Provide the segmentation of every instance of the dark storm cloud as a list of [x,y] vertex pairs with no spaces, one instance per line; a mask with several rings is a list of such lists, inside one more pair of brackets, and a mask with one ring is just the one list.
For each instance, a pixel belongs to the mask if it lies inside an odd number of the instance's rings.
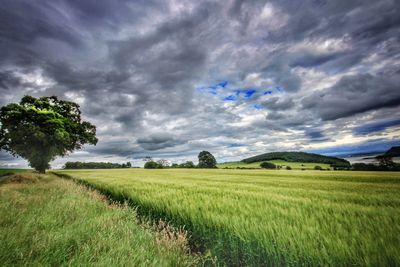
[[147,137],[141,138],[138,139],[137,142],[143,149],[152,151],[153,150],[157,150],[175,146],[184,143],[174,139],[171,135],[165,134],[156,134]]
[[[248,153],[254,154],[283,147],[301,149],[303,145],[332,141],[334,136],[351,133],[358,136],[381,134],[399,115],[400,54],[400,4],[394,0],[371,1],[367,0],[337,1],[314,0],[300,1],[281,0],[267,1],[164,1],[48,0],[37,2],[25,0],[5,0],[0,8],[0,104],[18,101],[25,94],[36,96],[53,95],[79,102],[85,118],[96,124],[99,137],[99,145],[85,148],[83,157],[115,156],[125,158],[149,155],[164,157],[194,156],[205,148],[215,151],[219,158],[237,159]],[[223,80],[228,83],[211,94],[195,91],[199,86],[217,84]],[[230,102],[223,99],[244,88],[255,89],[255,93],[246,98],[244,93]],[[226,144],[256,144],[246,146],[234,146],[227,149]],[[371,124],[370,120],[384,123]]]
[[65,15],[62,10],[57,7],[58,6],[50,1],[44,1],[40,4],[30,1],[9,1],[5,0],[0,8],[1,39],[17,43],[25,44],[29,46],[35,39],[42,37],[55,39],[66,42],[72,45],[77,45],[81,43],[81,41],[76,35],[76,31],[65,19]]
[[287,110],[291,109],[295,105],[292,99],[287,97],[281,97],[283,98],[275,97],[271,97],[262,103],[263,106],[268,109],[275,110]]
[[396,119],[392,120],[376,121],[363,125],[359,126],[353,130],[354,134],[357,135],[365,135],[373,133],[380,132],[388,128],[393,127],[400,126],[400,119]]
[[325,135],[323,131],[316,129],[309,129],[305,130],[305,132],[306,137],[309,139],[309,142],[313,142],[314,143],[318,142],[322,142],[326,141],[331,140],[330,138]]
[[374,76],[367,74],[363,74],[343,77],[333,86],[324,90],[316,92],[304,99],[302,103],[305,109],[313,109],[320,115],[323,120],[334,120],[340,118],[375,109],[387,107],[395,107],[400,105],[400,91],[398,88],[400,81],[400,74],[396,73],[391,75],[386,75]]
[[11,71],[2,71],[4,72],[0,72],[0,88],[6,90],[8,89],[17,87],[21,85],[21,82],[19,78],[15,76],[13,72]]

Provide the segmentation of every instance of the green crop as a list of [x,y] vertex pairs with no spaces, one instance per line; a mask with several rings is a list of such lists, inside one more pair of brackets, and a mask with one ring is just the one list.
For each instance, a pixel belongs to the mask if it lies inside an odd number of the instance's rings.
[[373,266],[391,266],[400,264],[400,178],[398,173],[366,172],[259,170],[191,170],[177,169],[155,170],[133,169],[129,170],[79,170],[62,172],[87,183],[118,199],[128,199],[137,206],[140,213],[156,218],[166,219],[174,225],[185,226],[191,234],[191,245],[197,249],[210,252],[227,265],[266,265]]

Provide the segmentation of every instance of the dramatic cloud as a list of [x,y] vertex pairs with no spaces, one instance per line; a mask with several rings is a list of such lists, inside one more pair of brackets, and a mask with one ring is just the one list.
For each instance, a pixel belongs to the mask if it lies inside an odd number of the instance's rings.
[[391,119],[393,120],[388,120],[372,122],[355,128],[353,132],[357,135],[367,135],[373,133],[379,133],[389,128],[395,127],[400,128],[400,119]]
[[305,109],[314,108],[320,115],[323,120],[332,120],[353,115],[358,113],[381,108],[398,106],[400,102],[400,92],[399,88],[400,80],[400,71],[399,73],[374,76],[367,74],[356,75],[350,76],[346,76],[341,79],[333,86],[320,92],[316,92],[309,96],[303,100],[303,105]]
[[[396,0],[308,1],[240,1],[205,1],[171,0],[167,1],[47,0],[38,2],[26,0],[4,0],[0,8],[0,105],[18,101],[25,94],[36,96],[54,95],[80,103],[83,116],[97,126],[99,141],[97,147],[89,147],[52,163],[59,168],[66,160],[131,161],[138,165],[142,164],[140,158],[145,156],[162,157],[175,161],[195,160],[199,151],[208,150],[215,154],[218,161],[235,160],[263,152],[278,150],[309,150],[333,153],[335,147],[366,147],[372,141],[375,149],[382,142],[382,151],[389,142],[397,142],[400,138],[396,131],[400,100],[400,4]],[[0,166],[23,166],[27,163],[20,159],[14,159],[2,151],[0,155]]]

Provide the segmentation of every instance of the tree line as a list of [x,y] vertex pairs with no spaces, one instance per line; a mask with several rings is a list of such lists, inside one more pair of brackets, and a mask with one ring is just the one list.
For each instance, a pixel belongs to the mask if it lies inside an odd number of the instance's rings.
[[173,168],[217,168],[216,165],[217,163],[215,158],[210,152],[206,151],[201,151],[198,156],[198,160],[199,162],[197,166],[191,161],[187,161],[184,163],[179,164],[175,163],[171,165],[170,165],[168,160],[161,159],[161,160],[154,161],[151,157],[145,157],[144,160],[145,161],[144,168],[147,169],[152,169]]
[[132,166],[130,162],[119,164],[120,163],[100,162],[81,162],[77,161],[75,162],[66,162],[64,168],[65,169],[105,169],[124,168],[131,168]]

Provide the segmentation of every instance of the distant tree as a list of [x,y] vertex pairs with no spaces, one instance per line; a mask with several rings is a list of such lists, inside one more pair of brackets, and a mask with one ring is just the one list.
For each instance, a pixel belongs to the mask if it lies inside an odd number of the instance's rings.
[[169,167],[170,163],[168,160],[164,159],[161,159],[156,162],[163,167]]
[[144,168],[147,169],[158,169],[163,167],[163,166],[156,162],[152,161],[148,161],[144,164]]
[[286,166],[286,170],[291,170],[293,169],[289,166]]
[[153,158],[149,156],[147,156],[144,158],[143,159],[144,162],[153,161]]
[[276,165],[272,163],[268,162],[262,162],[260,165],[261,168],[268,169],[276,169]]
[[383,163],[378,165],[370,163],[369,164],[361,163],[356,163],[352,164],[352,170],[359,171],[400,171],[400,164],[393,163],[389,162],[390,163]]
[[195,164],[191,161],[185,161],[187,162],[183,163],[184,168],[195,168]]
[[29,96],[24,96],[21,100],[19,104],[13,103],[2,107],[0,111],[0,149],[10,152],[14,156],[18,155],[28,160],[30,166],[42,173],[50,167],[49,162],[53,160],[58,156],[64,156],[73,151],[81,148],[85,144],[89,144],[96,145],[97,141],[96,134],[96,127],[88,122],[82,121],[80,109],[78,104],[72,102],[60,100],[56,96],[36,98]]
[[322,170],[322,167],[318,165],[317,165],[313,168],[316,170]]
[[215,157],[209,152],[207,151],[203,151],[199,153],[198,158],[199,161],[198,166],[200,168],[216,168],[216,161]]
[[130,162],[127,162],[126,164],[126,168],[131,168],[132,166]]
[[381,155],[383,156],[377,156],[376,159],[378,160],[379,164],[380,167],[390,169],[394,168],[396,164],[393,161],[391,156]]

